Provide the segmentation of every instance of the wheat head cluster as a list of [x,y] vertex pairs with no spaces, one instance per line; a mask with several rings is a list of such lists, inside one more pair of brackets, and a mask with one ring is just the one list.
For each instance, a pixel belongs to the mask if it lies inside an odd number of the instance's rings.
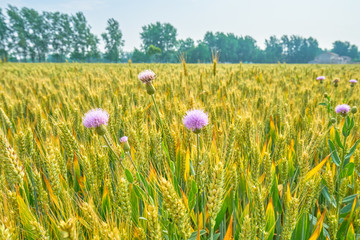
[[213,64],[137,64],[24,64],[2,63],[0,69],[0,239],[61,239],[65,240],[98,239],[178,240],[183,239],[203,240],[258,239],[298,240],[313,239],[358,239],[360,235],[360,214],[359,201],[360,185],[359,114],[357,110],[360,100],[359,87],[356,79],[360,79],[360,65],[286,65],[218,64],[215,58]]

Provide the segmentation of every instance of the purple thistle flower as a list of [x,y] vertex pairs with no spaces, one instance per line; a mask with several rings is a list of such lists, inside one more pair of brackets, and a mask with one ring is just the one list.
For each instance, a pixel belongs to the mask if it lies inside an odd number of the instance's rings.
[[120,143],[123,143],[128,141],[128,137],[126,136],[124,136],[120,138]]
[[337,107],[335,109],[336,113],[340,114],[344,116],[348,114],[347,113],[350,111],[351,107],[350,106],[346,104],[342,104],[342,105],[335,106]]
[[99,108],[97,109],[93,109],[86,113],[83,118],[83,125],[87,128],[97,128],[101,126],[102,125],[107,125],[109,119],[109,115],[106,111]]
[[349,82],[354,84],[358,82],[357,81],[356,79],[351,79]]
[[183,118],[183,124],[190,130],[191,130],[196,133],[199,133],[204,126],[208,125],[209,121],[208,120],[208,114],[206,113],[202,110],[192,109],[194,110],[187,111],[185,116]]
[[143,82],[144,83],[149,83],[157,77],[155,73],[151,70],[145,70],[141,72],[138,75],[139,80]]
[[325,76],[320,76],[316,78],[316,80],[320,80],[321,81],[325,79]]

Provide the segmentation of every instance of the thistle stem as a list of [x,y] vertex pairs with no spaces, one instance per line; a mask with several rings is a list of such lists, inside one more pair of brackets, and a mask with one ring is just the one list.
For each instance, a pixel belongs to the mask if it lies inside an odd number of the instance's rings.
[[206,200],[205,198],[206,194],[206,190],[204,190],[202,194],[202,199],[203,205],[202,203],[203,207],[202,211],[203,217],[202,215],[203,219],[203,229],[206,230],[206,221],[205,216],[206,218],[205,214],[206,204]]
[[161,126],[161,130],[163,137],[165,146],[169,152],[169,148],[167,142],[166,135],[164,131],[164,125],[161,118],[160,113],[160,112],[156,103],[155,98],[153,93],[151,96],[151,97],[154,104],[157,115],[157,117],[159,120]]
[[[126,153],[128,156],[138,175],[140,176],[141,175],[132,158],[130,152],[126,152]],[[150,196],[146,187],[145,186],[144,184],[144,189],[147,195]],[[141,181],[141,179],[139,179],[139,183],[140,187],[142,186]]]
[[[199,134],[195,134],[197,135],[197,158],[195,174],[195,182],[198,183],[199,181],[199,176],[198,167],[200,159],[200,155]],[[197,221],[198,229],[199,227],[199,217],[200,213],[199,208],[199,197],[200,197],[199,193],[199,189],[197,189],[196,205]]]
[[152,93],[151,97],[155,107],[157,115],[158,118],[162,129],[163,129],[163,124],[162,119],[161,119],[159,110],[157,105],[153,94]]
[[112,152],[120,163],[123,169],[125,169],[124,164],[123,166],[122,160],[116,153],[113,148],[106,136],[107,135],[103,135],[103,137],[107,145]]
[[140,173],[135,164],[133,160],[129,151],[125,154],[127,154],[129,158],[137,173],[140,174]]

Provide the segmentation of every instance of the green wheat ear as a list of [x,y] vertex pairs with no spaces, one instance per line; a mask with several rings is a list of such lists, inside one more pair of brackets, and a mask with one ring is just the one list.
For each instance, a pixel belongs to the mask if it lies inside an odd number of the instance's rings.
[[10,186],[10,187],[14,187],[16,185],[21,187],[23,183],[23,179],[25,174],[21,163],[20,160],[12,147],[8,142],[6,138],[1,134],[0,135],[0,152],[1,166],[3,167],[5,176],[7,181]]
[[285,218],[281,235],[282,235],[282,239],[289,240],[291,239],[292,235],[293,232],[296,226],[299,209],[299,199],[298,199],[295,197],[293,197],[287,205],[286,208]]
[[215,219],[216,216],[220,210],[223,197],[224,177],[224,173],[223,164],[220,160],[214,167],[212,170],[212,175],[209,180],[210,180],[210,182],[207,188],[208,193],[207,200],[207,206],[208,214],[211,219]]
[[76,218],[70,218],[65,222],[66,221],[62,221],[59,223],[60,235],[61,235],[60,239],[63,240],[78,240],[76,225]]
[[129,223],[130,225],[131,221],[131,206],[129,192],[129,185],[128,181],[124,178],[121,178],[119,181],[119,185],[117,189],[117,192],[116,197],[119,205],[117,210],[121,219],[125,222]]
[[190,224],[187,211],[183,202],[178,196],[174,189],[174,188],[170,182],[164,178],[160,176],[159,183],[159,187],[161,191],[163,198],[163,203],[164,209],[168,212],[170,217],[178,227],[180,233],[184,235],[185,237],[189,237],[191,232]]
[[161,228],[158,217],[159,216],[159,212],[157,207],[154,205],[148,205],[147,208],[147,216],[148,224],[147,228],[149,232],[149,237],[152,239],[157,240],[161,240],[162,238],[162,233]]

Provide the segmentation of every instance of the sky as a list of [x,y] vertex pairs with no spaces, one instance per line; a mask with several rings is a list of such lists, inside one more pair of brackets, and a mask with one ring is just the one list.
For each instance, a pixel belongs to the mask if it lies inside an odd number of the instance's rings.
[[[159,21],[163,23],[170,23],[177,29],[178,39],[192,38],[196,41],[202,39],[207,31],[233,33],[239,36],[251,35],[260,47],[264,49],[264,41],[272,35],[281,36],[285,34],[290,35],[294,34],[306,37],[313,37],[317,39],[321,48],[331,49],[332,43],[336,40],[347,41],[360,47],[360,0],[233,0],[121,0],[0,0],[0,8],[6,8],[8,4],[16,6],[32,8],[38,11],[57,11],[70,14],[82,11],[86,17],[89,24],[92,28],[92,32],[99,36],[105,31],[107,20],[114,17],[119,23],[125,42],[124,51],[130,51],[141,46],[140,32],[142,31],[142,26]],[[99,47],[103,49],[103,42]]]

